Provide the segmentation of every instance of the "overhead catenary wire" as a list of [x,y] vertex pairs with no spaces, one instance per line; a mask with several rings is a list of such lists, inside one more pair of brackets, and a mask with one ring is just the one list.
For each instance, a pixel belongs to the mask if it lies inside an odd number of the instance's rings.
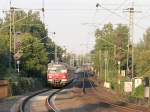
[[[96,15],[98,12],[99,11],[97,7],[92,18],[92,22],[90,23],[82,23],[82,25],[92,25],[98,28],[99,25],[103,25],[102,24],[98,23],[96,23],[94,19],[95,19]],[[124,5],[127,1],[128,0],[124,0],[121,4],[118,5],[120,6],[116,5],[118,6],[114,9],[117,10],[123,6],[124,6]],[[107,17],[108,19],[110,15],[109,15],[101,21],[101,23],[105,23],[103,22],[106,21]],[[94,22],[95,22],[95,23],[94,24]]]
[[128,0],[124,0],[120,5],[115,8],[116,9],[118,10],[119,9],[126,4],[127,1],[128,3]]
[[[44,13],[46,11],[59,11],[60,12],[64,10],[65,11],[70,11],[71,13],[72,14],[73,14],[72,11],[80,11],[80,12],[84,11],[82,12],[86,11],[94,11],[96,9],[44,9]],[[40,9],[34,9],[22,8],[23,11],[24,10],[36,10],[41,11],[43,9],[38,8]],[[137,26],[143,29],[146,29],[140,25]],[[113,10],[114,9],[110,9],[106,8],[109,10]],[[97,9],[100,10],[106,10],[104,9]],[[21,9],[15,9],[17,10],[21,10]],[[106,20],[105,18],[102,22]],[[109,17],[108,15],[107,19]],[[1,10],[3,10],[2,8]],[[86,14],[85,12],[84,14]],[[118,9],[118,11],[119,11],[119,10]],[[98,11],[97,12],[98,14]],[[78,12],[78,14],[79,14],[79,13]],[[84,13],[82,13],[82,14],[83,14]]]
[[137,22],[141,22],[139,21],[146,19],[150,17],[150,14],[148,15],[143,16],[137,20]]
[[[14,24],[18,23],[22,21],[31,16],[33,15],[29,15],[27,14],[26,16],[22,17],[22,18],[15,21]],[[0,31],[4,29],[5,28],[9,27],[10,25],[11,24],[7,24],[5,25],[1,27],[0,26]],[[20,24],[23,25],[41,25],[39,24]]]
[[[126,3],[127,2],[127,0],[123,1],[123,3],[119,4],[118,5],[116,4],[115,6],[117,5],[117,7],[114,9],[119,11],[118,9],[121,7],[124,6],[124,3]],[[109,15],[103,19],[101,20],[101,23],[104,23],[108,18],[110,18],[111,15]],[[111,13],[108,10],[112,10],[107,8],[107,12]],[[107,5],[107,4],[103,4],[103,5]],[[98,8],[98,5],[96,7]],[[120,5],[118,6],[118,5]],[[115,13],[117,13],[115,12]],[[105,9],[104,9],[105,10]]]
[[[117,10],[123,6],[124,6],[127,1],[128,0],[124,0],[121,4],[120,3],[118,7],[118,4],[117,7],[114,9]],[[103,23],[112,15],[106,15],[108,16],[104,18],[101,22],[102,23]],[[105,5],[107,5],[106,3]],[[104,5],[104,4],[103,3],[103,5]],[[113,5],[113,4],[112,3],[112,5]],[[97,8],[98,8],[98,7],[97,6]],[[109,10],[110,10],[110,9],[109,8]],[[116,6],[116,5],[115,5],[115,6]]]
[[[115,3],[106,3],[101,5],[110,6],[118,6],[122,4],[121,2],[121,4],[117,3],[119,4]],[[150,4],[136,4],[133,6],[140,7],[150,7]]]
[[[44,37],[40,39],[38,39],[40,40],[33,43],[34,45],[36,42],[36,44],[46,38],[48,37]],[[31,46],[33,44],[30,44],[26,46],[20,49],[24,49]],[[39,44],[43,44],[45,43],[41,43]]]
[[[129,20],[125,17],[124,17],[113,11],[108,9],[109,8],[106,8],[100,5],[100,7],[113,14],[114,15],[115,15],[124,20]],[[147,29],[137,23],[134,23],[135,26],[143,30],[144,28],[144,30]]]
[[145,12],[143,12],[147,15],[141,15],[143,16],[139,18],[136,22],[138,23],[142,20],[146,19],[150,17],[150,14],[146,14],[148,13],[150,9],[149,9]]
[[119,47],[117,47],[117,45],[103,38],[99,37],[98,39],[100,39],[108,43],[116,48],[117,48],[126,52],[127,52],[127,50]]
[[[28,15],[20,19],[15,21],[14,24],[18,23],[19,22],[20,22],[28,17]],[[4,29],[5,28],[9,27],[9,24],[6,25],[1,27],[0,30],[0,31]]]
[[[97,9],[96,9],[93,15],[92,20],[92,26],[95,21],[95,18],[98,11]],[[90,23],[86,23],[84,24],[88,24]],[[97,23],[96,22],[96,24],[97,24]]]
[[[93,8],[85,8],[87,9],[83,8],[48,8],[50,9],[46,8],[45,7],[44,12],[48,12],[46,13],[51,12],[55,12],[59,11],[60,12],[65,12],[63,11],[68,12],[74,12],[72,11],[81,12],[87,12],[92,11],[92,12],[96,10]],[[19,8],[15,10],[18,11],[22,11],[20,10],[31,11],[29,10],[36,11],[43,11],[43,8],[36,8],[38,9],[34,8],[33,9],[31,8]],[[1,12],[8,12],[8,9],[0,9]],[[110,10],[119,11],[116,9],[111,9],[113,8],[109,9]],[[99,9],[97,10],[102,10],[102,11],[105,9]]]

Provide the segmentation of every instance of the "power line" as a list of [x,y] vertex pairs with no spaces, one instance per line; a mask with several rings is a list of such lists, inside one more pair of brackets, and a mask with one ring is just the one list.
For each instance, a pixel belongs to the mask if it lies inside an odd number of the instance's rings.
[[144,19],[148,19],[146,18],[150,17],[150,14],[146,14],[148,13],[150,9],[149,9],[145,12],[143,13],[147,15],[142,15],[142,17],[140,17],[137,21],[137,23],[142,20]]
[[[71,9],[63,8],[54,8],[48,9],[44,8],[46,9],[40,8],[36,8],[38,9],[34,8],[33,9],[31,8],[21,8],[19,9],[19,8],[15,10],[17,11],[24,10],[28,10],[39,11],[43,11],[44,9],[44,13],[46,11],[52,11],[50,12],[57,11],[62,11],[60,12],[65,11],[95,11],[95,9],[94,9],[90,8],[92,9],[88,8],[90,9],[76,8],[69,8]],[[0,9],[0,11],[4,11],[2,12],[8,11],[8,9]],[[110,10],[116,10],[117,12],[117,9],[111,9],[113,8],[109,9]],[[97,9],[100,10],[105,10],[103,9]]]
[[[150,7],[150,4],[134,4],[135,7]],[[110,6],[117,6],[122,5],[122,3],[120,4],[110,3],[106,3],[108,4],[103,4],[101,5]]]
[[[24,17],[20,19],[15,21],[14,24],[18,23],[27,18],[33,15],[26,15],[28,16],[24,16]],[[1,27],[0,30],[0,31],[4,29],[5,28],[9,27],[11,25],[8,24],[6,25]]]
[[125,3],[129,0],[124,0],[119,6],[118,5],[116,9],[118,10],[119,9],[124,5],[125,5]]
[[[100,5],[98,5],[107,11],[115,15],[124,20],[128,20],[128,19],[124,17],[113,11],[104,7]],[[133,24],[137,26],[136,27],[140,28],[141,29],[145,29],[143,30],[147,29],[142,26],[136,23]],[[135,12],[139,12],[141,11],[137,11]]]
[[[24,47],[20,49],[22,49],[22,50],[26,48],[32,46],[30,45],[37,44],[35,45],[39,44],[40,41],[41,41],[46,38],[48,37],[43,37],[45,38],[42,38],[35,42]],[[45,43],[40,43],[40,44],[44,44]]]

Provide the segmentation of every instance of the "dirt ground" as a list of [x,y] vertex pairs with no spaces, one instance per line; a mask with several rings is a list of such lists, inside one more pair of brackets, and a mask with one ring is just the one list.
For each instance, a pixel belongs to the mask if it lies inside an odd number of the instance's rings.
[[[122,102],[124,99],[120,97],[117,93],[103,87],[103,84],[98,84],[96,81],[94,89],[93,87],[88,87],[85,89],[85,93],[83,93],[83,89],[80,87],[74,86],[73,88],[63,91],[55,97],[55,104],[58,109],[59,110],[63,112],[134,112],[134,109],[139,110],[141,110],[141,112],[150,112],[147,108],[139,106],[131,105],[130,103],[130,105],[124,102]],[[121,107],[117,107],[110,105],[112,104],[120,106],[124,106],[126,109],[127,107],[131,108],[130,110],[122,109],[119,108]],[[91,80],[95,81],[93,78],[89,80]],[[138,110],[137,112],[139,112]]]

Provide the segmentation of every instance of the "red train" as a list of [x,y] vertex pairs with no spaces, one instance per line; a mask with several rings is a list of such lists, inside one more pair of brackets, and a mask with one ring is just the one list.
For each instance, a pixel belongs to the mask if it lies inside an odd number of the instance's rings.
[[54,87],[59,87],[65,85],[68,81],[68,75],[69,75],[67,67],[63,64],[50,64],[52,63],[48,64],[47,77],[48,84],[49,83]]

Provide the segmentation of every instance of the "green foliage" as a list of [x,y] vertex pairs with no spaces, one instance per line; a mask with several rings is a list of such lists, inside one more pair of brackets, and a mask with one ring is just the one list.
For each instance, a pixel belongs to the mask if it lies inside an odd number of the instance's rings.
[[[113,76],[112,79],[117,73],[117,62],[120,61],[121,61],[121,67],[122,69],[126,69],[126,59],[127,51],[128,35],[128,30],[127,26],[122,25],[120,24],[115,28],[112,27],[114,26],[110,23],[105,25],[104,26],[102,29],[97,29],[95,32],[96,41],[95,48],[92,53],[92,55],[95,55],[92,57],[94,64],[94,66],[95,70],[103,75],[104,75],[105,65],[105,59],[107,59],[107,74],[108,76],[112,75]],[[108,55],[106,55],[106,52],[108,52]],[[112,72],[109,72],[110,71]]]
[[140,85],[140,86],[134,89],[131,95],[133,97],[139,98],[143,98],[144,96],[144,85]]
[[0,35],[0,74],[1,76],[0,77],[3,78],[8,74],[8,70],[7,70],[9,63],[9,53],[8,38],[10,38],[6,35]]
[[[30,77],[42,77],[46,74],[47,68],[47,63],[54,59],[54,49],[55,43],[49,38],[48,37],[47,30],[41,20],[39,12],[35,12],[31,11],[27,12],[23,11],[15,11],[14,15],[13,15],[13,12],[11,15],[13,19],[13,16],[14,16],[15,24],[15,30],[17,33],[15,37],[13,33],[14,33],[12,28],[11,53],[11,60],[10,59],[10,40],[9,33],[10,13],[6,13],[5,18],[3,21],[0,18],[0,59],[1,57],[0,64],[0,71],[1,77],[5,77],[9,75],[10,77],[14,76],[15,68],[15,64],[14,55],[20,56],[20,72],[21,77],[22,75]],[[59,46],[57,44],[58,50],[58,57],[60,61],[63,53],[63,49]],[[16,41],[20,40],[20,45],[15,44],[17,49],[16,48],[14,53],[14,38],[16,38]],[[11,69],[9,65],[9,64],[10,60],[11,62]],[[12,23],[12,27],[13,29],[13,25]]]
[[150,28],[148,29],[147,29],[146,33],[145,33],[143,41],[140,41],[135,48],[135,55],[134,55],[135,57],[136,71],[138,75],[138,76],[149,75],[150,73],[150,68],[149,70],[150,66],[149,64],[150,62]]
[[46,72],[47,66],[46,66],[48,62],[48,56],[46,52],[46,48],[45,50],[43,43],[38,39],[27,33],[22,36],[22,47],[21,45],[22,53],[23,53],[21,59],[22,70],[27,72],[29,76],[40,76],[40,74],[46,74]]
[[31,92],[41,89],[43,89],[44,85],[43,81],[41,79],[33,78],[35,79],[31,78],[21,77],[22,78],[18,78],[15,82],[14,80],[11,84],[12,90],[12,95],[15,95],[24,94],[28,92],[33,91]]
[[112,90],[116,90],[117,85],[116,80],[111,80],[110,82],[111,88]]

